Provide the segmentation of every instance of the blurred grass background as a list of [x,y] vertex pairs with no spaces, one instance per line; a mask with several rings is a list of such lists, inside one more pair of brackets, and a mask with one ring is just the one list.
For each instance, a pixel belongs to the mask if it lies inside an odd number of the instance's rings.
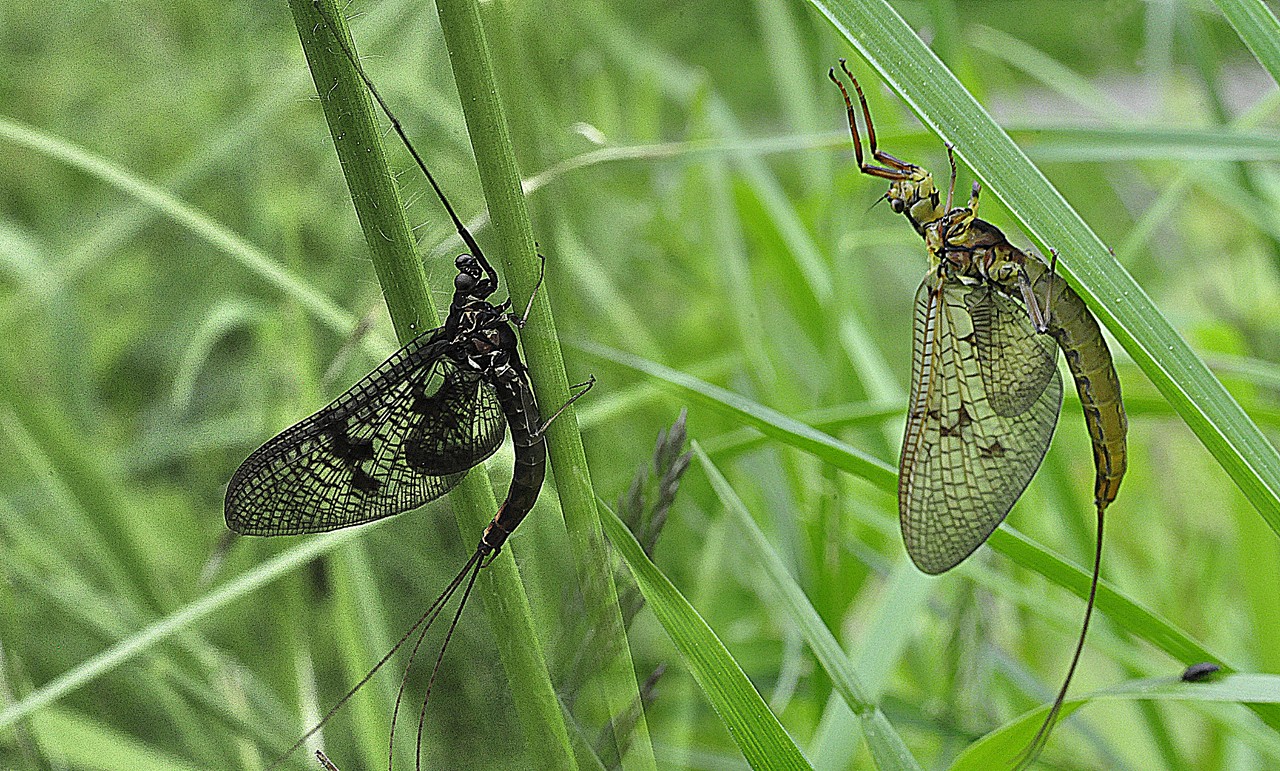
[[[0,16],[0,326],[0,570],[1,711],[69,673],[73,687],[0,732],[0,766],[18,768],[263,768],[361,676],[453,574],[469,552],[443,502],[325,546],[327,558],[308,563],[298,541],[227,541],[220,508],[227,478],[249,450],[352,384],[395,345],[287,8],[251,3],[10,6]],[[876,200],[885,185],[856,173],[828,65],[851,52],[808,6],[704,1],[675,3],[544,2],[488,11],[495,57],[572,378],[601,381],[579,410],[596,490],[608,501],[622,494],[684,402],[650,378],[579,348],[600,343],[711,381],[797,419],[831,417],[824,429],[886,462],[896,458],[910,362],[911,296],[925,268],[920,239]],[[1031,156],[1273,439],[1279,424],[1277,87],[1208,2],[897,2],[893,4]],[[695,404],[688,421],[874,690],[922,766],[944,767],[972,740],[1051,698],[1065,667],[1083,606],[1068,593],[985,549],[953,574],[928,580],[909,567],[896,532],[896,502],[878,488],[772,442],[733,448],[734,419]],[[1111,513],[1103,576],[1244,671],[1280,672],[1280,556],[1273,533],[1135,367],[1114,346],[1131,420],[1131,469]],[[715,629],[800,746],[819,767],[869,767],[865,751],[833,734],[832,686],[751,564],[707,479],[696,467],[688,474],[654,559]],[[1111,701],[1090,705],[1054,736],[1045,767],[1267,768],[1275,764],[1276,733],[1239,705]],[[467,219],[484,209],[433,7],[393,1],[355,4],[352,28],[370,71]],[[483,613],[468,611],[435,690],[427,721],[427,757],[436,766],[487,768],[509,761],[522,745]],[[660,766],[734,769],[742,759],[652,617],[641,612],[630,635],[640,678],[669,662],[647,716]],[[1068,397],[1051,454],[1009,520],[1018,530],[1083,565],[1092,551],[1092,463],[1077,403]],[[512,541],[551,658],[571,662],[576,651],[566,538],[549,494]],[[1180,671],[1183,664],[1118,630],[1099,615],[1072,693]],[[324,734],[329,754],[348,771],[379,755],[398,665],[366,690]],[[857,60],[884,149],[942,172],[943,148]],[[457,243],[404,154],[392,145],[440,303],[447,303]],[[132,657],[142,628],[212,598],[226,585],[245,589]],[[271,584],[248,586],[244,574],[277,554],[291,560]],[[991,195],[982,215],[1027,244]],[[76,676],[77,668],[120,643],[118,660]],[[507,450],[493,464],[495,484],[506,487]],[[583,734],[594,737],[602,716],[584,715]],[[552,674],[568,685],[580,661]]]

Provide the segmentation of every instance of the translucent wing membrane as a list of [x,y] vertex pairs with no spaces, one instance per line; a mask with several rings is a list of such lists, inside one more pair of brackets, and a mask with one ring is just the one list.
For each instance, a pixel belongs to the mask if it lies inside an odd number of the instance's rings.
[[1060,409],[1063,388],[1055,364],[1057,351],[1051,338],[1036,333],[1020,304],[985,286],[970,286],[930,276],[921,284],[916,300],[912,393],[900,464],[899,493],[901,524],[907,550],[919,569],[932,574],[944,572],[963,560],[986,540],[1027,486],[1047,450]]
[[1048,334],[1036,334],[1027,319],[1027,312],[1013,300],[986,285],[973,288],[968,294],[966,302],[973,325],[979,368],[990,406],[999,416],[1015,416],[1023,414],[1044,392],[1050,380],[1057,375],[1056,357],[1057,347]]
[[493,390],[474,373],[461,371],[445,354],[451,342],[438,329],[416,338],[325,408],[283,432],[254,452],[239,468],[229,484],[225,505],[226,523],[234,531],[249,535],[284,535],[320,532],[361,524],[418,507],[452,489],[468,469],[493,453],[502,441],[506,423]]

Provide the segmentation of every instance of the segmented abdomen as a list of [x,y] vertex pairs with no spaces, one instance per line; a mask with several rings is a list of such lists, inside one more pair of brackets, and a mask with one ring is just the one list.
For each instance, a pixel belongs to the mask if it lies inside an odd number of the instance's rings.
[[1119,380],[1109,351],[1097,322],[1080,297],[1061,276],[1050,272],[1044,262],[1030,256],[1025,265],[1036,297],[1048,311],[1048,331],[1063,351],[1077,387],[1087,427],[1092,443],[1096,469],[1095,498],[1100,511],[1115,499],[1126,468],[1126,446],[1127,418],[1122,404]]
[[545,475],[547,454],[545,440],[539,432],[541,419],[530,385],[518,369],[512,368],[494,387],[510,428],[514,450],[513,474],[507,496],[482,538],[482,543],[496,551],[532,509],[540,492]]

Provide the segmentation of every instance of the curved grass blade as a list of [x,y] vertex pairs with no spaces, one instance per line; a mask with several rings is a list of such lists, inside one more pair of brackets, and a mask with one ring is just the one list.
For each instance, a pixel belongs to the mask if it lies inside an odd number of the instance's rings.
[[616,551],[629,568],[648,604],[679,651],[695,679],[750,765],[758,769],[810,769],[811,766],[722,642],[692,606],[648,557],[625,525],[603,501],[597,501],[604,531]]
[[860,721],[867,740],[868,748],[877,767],[883,771],[920,769],[903,741],[875,702],[869,700],[850,659],[787,569],[741,500],[698,443],[694,441],[693,449],[708,476],[717,495],[748,537],[747,541],[781,598],[783,606],[789,613],[821,665],[831,678],[833,686]]
[[[1082,698],[1073,698],[1065,701],[1060,714],[1063,718],[1090,702],[1101,700],[1143,700],[1217,702],[1280,706],[1280,676],[1267,674],[1229,674],[1209,682],[1184,683],[1180,677],[1149,678],[1122,683]],[[964,750],[951,767],[951,771],[984,771],[988,769],[1010,767],[1044,718],[1048,708],[1042,707],[1024,714],[988,734]],[[1273,734],[1243,731],[1255,748],[1270,755],[1274,762],[1280,761],[1280,740]]]

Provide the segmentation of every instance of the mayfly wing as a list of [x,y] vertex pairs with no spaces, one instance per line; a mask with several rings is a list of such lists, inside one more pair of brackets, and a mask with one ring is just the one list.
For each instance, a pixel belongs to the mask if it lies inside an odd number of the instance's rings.
[[[1000,416],[1013,416],[1022,414],[1043,394],[1050,380],[1057,375],[1057,350],[1052,338],[1042,334],[1026,334],[1027,325],[1010,323],[1008,317],[1011,300],[996,290],[985,285],[969,292],[968,305],[975,332],[976,354],[983,383],[991,408]],[[1026,311],[1015,306],[1012,310],[1026,317]]]
[[[930,273],[917,292],[911,401],[900,461],[899,494],[901,524],[905,545],[915,564],[926,573],[937,574],[952,568],[979,547],[1001,522],[1034,475],[1050,443],[1061,405],[1062,383],[1054,365],[1053,343],[1036,334],[1023,309],[1014,301],[984,285],[967,285]],[[1023,410],[1012,415],[996,411],[981,363],[984,352],[990,357],[997,341],[1012,342],[1020,349],[1043,360],[1033,371],[1050,373],[1033,399],[1022,395]],[[997,382],[1012,375],[1014,364],[1004,363],[985,368]]]
[[326,407],[273,438],[247,458],[230,481],[224,506],[228,528],[246,535],[286,535],[321,532],[361,524],[415,508],[453,489],[468,469],[493,453],[501,443],[506,424],[495,393],[474,374],[460,370],[446,354],[452,342],[438,329],[416,338]]

